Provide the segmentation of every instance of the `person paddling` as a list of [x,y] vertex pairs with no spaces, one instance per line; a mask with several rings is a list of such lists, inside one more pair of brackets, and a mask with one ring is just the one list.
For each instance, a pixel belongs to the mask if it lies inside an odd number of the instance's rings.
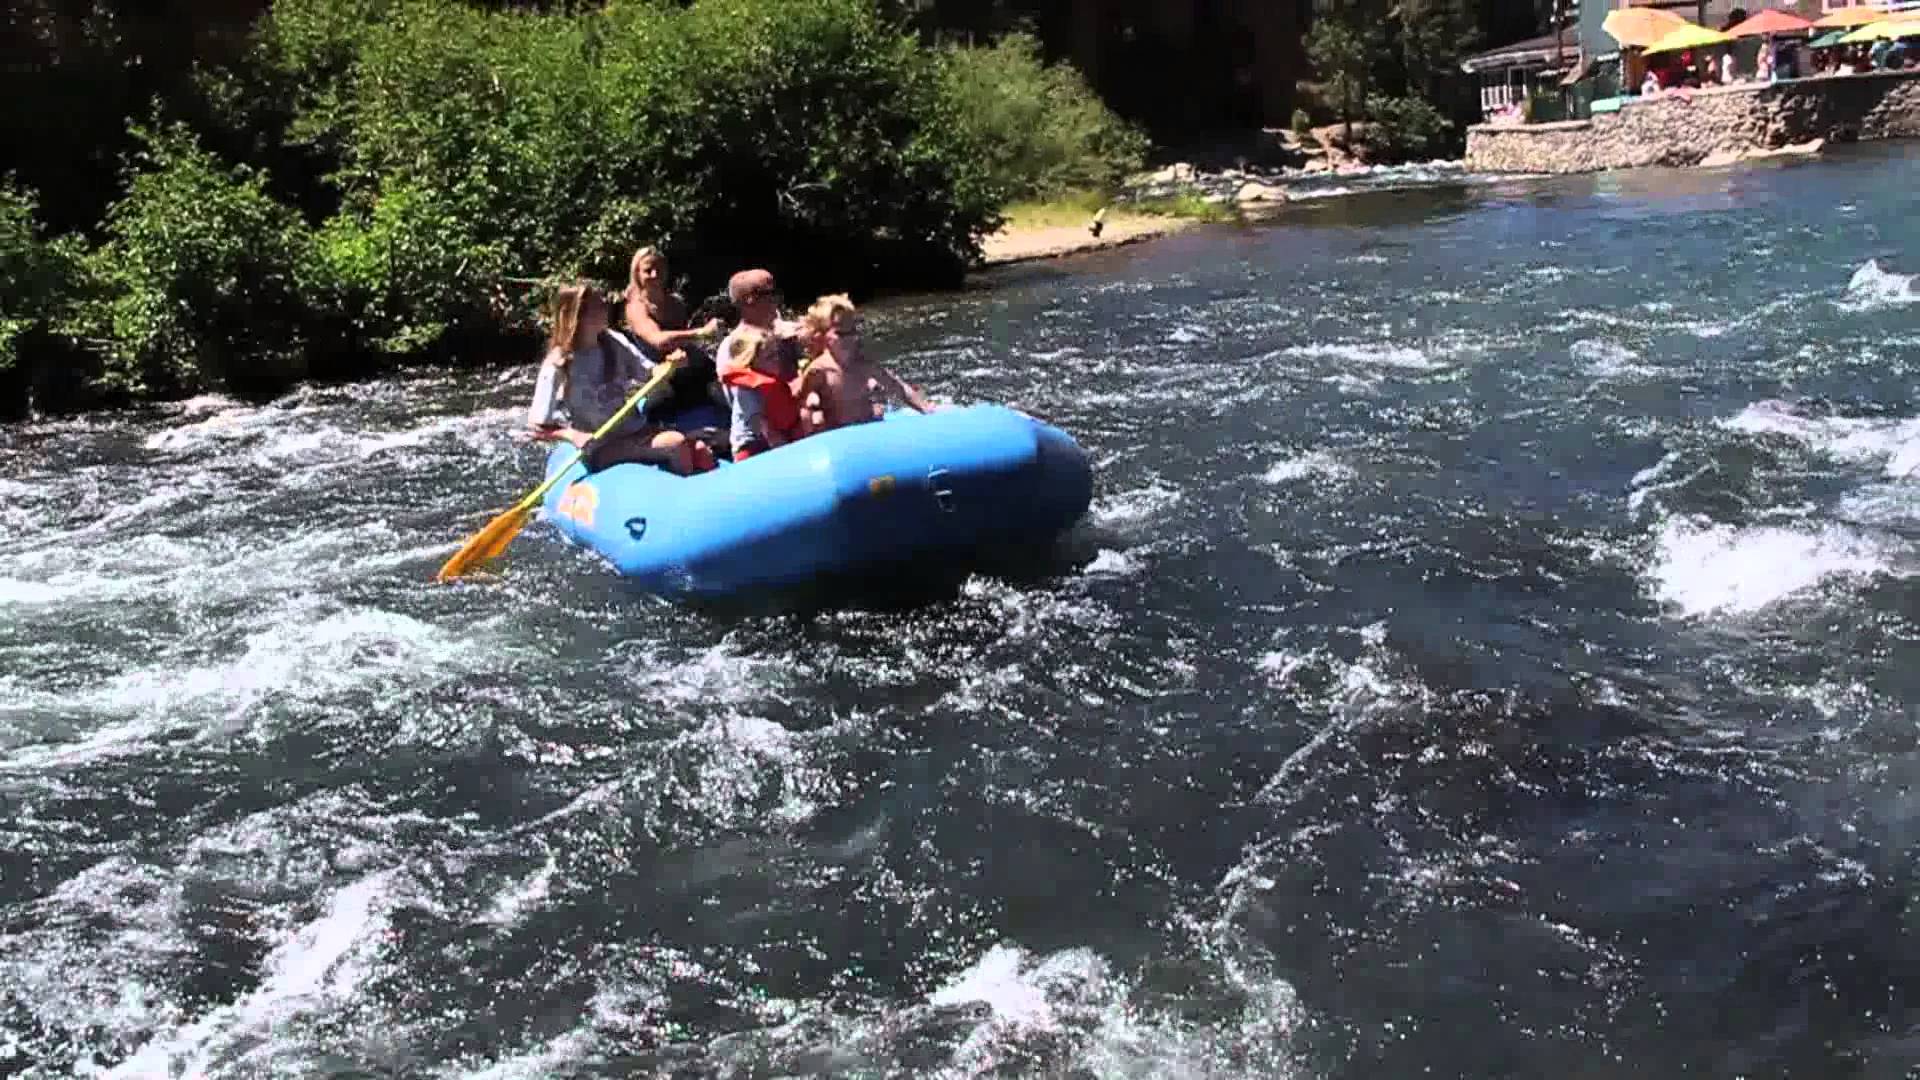
[[[580,282],[561,288],[554,299],[547,353],[542,361],[526,422],[535,438],[564,440],[577,447],[587,447],[591,433],[612,417],[651,374],[637,348],[609,329],[609,307],[600,292]],[[587,468],[597,471],[624,462],[655,463],[683,475],[712,466],[712,456],[706,445],[689,441],[683,434],[650,423],[635,412],[586,452]],[[674,350],[663,362],[677,366],[685,361],[684,351]]]

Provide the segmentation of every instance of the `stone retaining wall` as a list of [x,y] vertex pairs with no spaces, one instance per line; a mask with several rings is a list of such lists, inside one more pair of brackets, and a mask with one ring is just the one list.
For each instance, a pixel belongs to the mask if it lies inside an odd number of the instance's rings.
[[1656,165],[1696,165],[1710,156],[1737,155],[1823,139],[1842,141],[1920,136],[1920,70],[1802,79],[1768,85],[1721,87],[1628,100],[1617,112],[1595,114],[1591,120],[1517,126],[1475,125],[1468,130],[1465,164],[1470,171],[1568,173]]

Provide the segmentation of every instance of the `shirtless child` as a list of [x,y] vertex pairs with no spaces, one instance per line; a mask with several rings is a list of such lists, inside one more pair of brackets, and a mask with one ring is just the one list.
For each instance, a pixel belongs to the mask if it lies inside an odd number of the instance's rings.
[[848,295],[834,294],[817,300],[802,318],[802,337],[810,357],[804,368],[798,393],[807,430],[818,431],[880,419],[887,400],[897,400],[924,414],[937,408],[917,390],[883,367],[868,360],[860,343],[860,316]]

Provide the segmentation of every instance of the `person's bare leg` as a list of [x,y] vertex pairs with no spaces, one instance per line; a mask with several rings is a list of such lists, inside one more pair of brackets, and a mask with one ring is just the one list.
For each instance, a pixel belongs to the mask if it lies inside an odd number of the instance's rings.
[[624,463],[636,463],[662,465],[681,476],[692,472],[692,449],[684,435],[676,431],[661,431],[649,437],[629,436],[604,444],[590,453],[590,466],[596,471]]

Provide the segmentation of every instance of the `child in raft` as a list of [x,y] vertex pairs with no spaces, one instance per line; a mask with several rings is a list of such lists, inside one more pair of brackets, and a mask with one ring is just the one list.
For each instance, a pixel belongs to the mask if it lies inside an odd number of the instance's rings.
[[[635,391],[653,375],[630,342],[609,330],[609,305],[599,291],[577,282],[559,290],[553,303],[548,347],[539,372],[526,422],[534,439],[561,439],[586,450],[587,467],[594,472],[623,462],[655,463],[683,476],[712,466],[712,452],[702,443],[690,442],[683,434],[650,424],[638,406],[620,424],[591,446],[592,434],[618,411]],[[662,362],[677,367],[685,358],[678,350]]]
[[744,461],[755,454],[777,448],[802,437],[803,431],[792,386],[780,377],[781,361],[775,338],[753,327],[743,326],[729,337],[719,368],[719,376],[731,409],[730,441],[735,462]]
[[880,419],[888,399],[899,401],[924,414],[937,408],[916,389],[885,368],[869,361],[861,344],[861,322],[857,308],[846,294],[834,294],[818,299],[802,317],[802,336],[808,355],[798,393],[803,405],[804,420],[809,431],[820,431]]

